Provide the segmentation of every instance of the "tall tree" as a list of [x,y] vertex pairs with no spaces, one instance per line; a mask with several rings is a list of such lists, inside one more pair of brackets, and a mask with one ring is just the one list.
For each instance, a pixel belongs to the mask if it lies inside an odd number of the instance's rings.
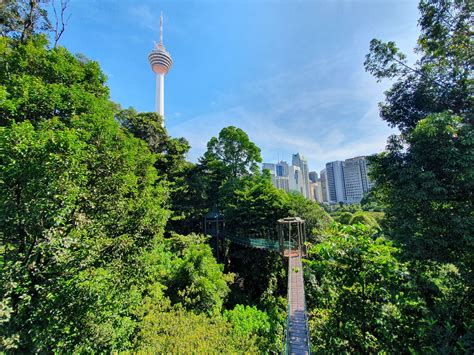
[[125,128],[136,137],[145,141],[150,149],[156,156],[155,167],[159,173],[159,179],[167,184],[170,191],[169,205],[172,214],[168,222],[168,230],[183,234],[188,234],[200,230],[200,223],[207,207],[206,200],[205,177],[201,172],[201,166],[190,163],[185,158],[191,147],[185,138],[174,138],[169,136],[166,130],[162,125],[162,117],[155,113],[138,113],[132,108],[120,110],[116,113],[116,118],[121,124]]
[[155,166],[163,178],[171,182],[182,175],[189,165],[186,161],[186,155],[191,147],[185,138],[173,138],[168,135],[166,130],[162,125],[162,117],[154,112],[140,113],[136,112],[132,107],[128,109],[122,110],[116,113],[116,118],[121,124],[125,128],[136,137],[141,139],[147,142],[149,149],[158,156]]
[[[248,136],[242,129],[231,126],[222,129],[218,137],[212,137],[207,146],[207,150],[199,162],[199,169],[205,178],[202,182],[204,183],[203,189],[206,191],[206,203],[209,209],[215,207],[224,194],[234,191],[233,184],[237,184],[239,179],[255,175],[258,171],[258,163],[262,161],[259,148],[250,140]],[[226,184],[225,189],[220,189]]]
[[[365,68],[378,78],[397,78],[397,82],[386,94],[386,102],[381,104],[381,116],[392,125],[396,125],[403,133],[400,137],[391,137],[386,152],[373,158],[373,175],[379,188],[388,203],[388,221],[394,235],[407,245],[406,251],[414,255],[439,260],[457,262],[460,255],[471,253],[473,217],[469,211],[472,207],[473,143],[472,137],[474,98],[472,73],[474,54],[473,30],[470,22],[474,12],[474,6],[471,1],[457,0],[421,0],[419,7],[421,15],[419,22],[421,33],[416,51],[422,56],[412,69],[406,64],[404,55],[400,53],[393,42],[383,43],[378,40],[372,40]],[[455,228],[456,220],[464,221]],[[426,243],[424,247],[417,242]]]
[[7,0],[0,4],[0,33],[4,36],[10,36],[19,39],[22,43],[26,43],[34,34],[47,32],[53,30],[52,25],[48,17],[48,14],[45,8],[48,2],[47,0]]
[[[169,214],[165,207],[168,192],[157,180],[157,172],[153,165],[155,160],[145,143],[127,134],[114,119],[114,105],[108,100],[108,90],[104,85],[104,76],[97,64],[75,57],[63,48],[49,49],[44,36],[30,38],[25,44],[8,38],[0,38],[1,56],[0,87],[5,99],[0,102],[2,117],[0,133],[0,300],[3,311],[0,348],[25,352],[68,351],[100,351],[128,348],[138,322],[130,318],[151,283],[159,281],[150,276],[153,269],[145,255],[157,246]],[[154,281],[142,282],[149,278]]]
[[386,223],[389,235],[402,245],[401,254],[409,262],[420,292],[429,307],[427,318],[431,322],[423,337],[433,352],[472,351],[473,318],[474,290],[474,205],[474,83],[473,79],[474,47],[474,34],[472,24],[474,12],[474,2],[467,0],[421,0],[419,6],[421,16],[419,22],[421,32],[416,50],[421,58],[411,67],[393,42],[384,43],[377,39],[372,40],[365,64],[367,70],[379,79],[390,78],[397,80],[387,92],[385,102],[380,104],[380,116],[392,125],[398,127],[403,134],[390,137],[386,151],[371,158],[372,175],[376,183],[377,194],[386,208]]
[[408,63],[404,54],[399,51],[394,42],[383,42],[377,39],[373,39],[370,44],[370,52],[366,57],[365,68],[379,80],[386,78],[395,79],[395,84],[386,93],[386,101],[380,104],[380,116],[393,126],[397,127],[404,133],[414,129],[418,121],[433,113],[448,111],[460,116],[472,125],[474,117],[474,104],[472,71],[474,59],[474,34],[471,21],[474,8],[473,2],[469,0],[421,0],[419,6],[421,16],[418,22],[421,30],[416,51],[421,57],[413,66]]
[[254,173],[258,170],[258,165],[262,160],[259,148],[250,140],[248,136],[242,129],[231,126],[222,129],[218,137],[211,138],[207,145],[207,150],[204,156],[204,160],[209,168],[220,170],[224,176],[236,178],[250,175]]

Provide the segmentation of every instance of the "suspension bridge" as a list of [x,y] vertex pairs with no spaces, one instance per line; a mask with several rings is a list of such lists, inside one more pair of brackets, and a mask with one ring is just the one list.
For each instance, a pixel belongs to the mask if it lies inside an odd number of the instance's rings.
[[230,235],[223,233],[225,225],[218,215],[214,220],[215,224],[208,225],[212,229],[206,228],[210,235],[215,235],[216,249],[220,248],[220,241],[223,239],[242,246],[252,248],[269,250],[281,253],[283,257],[288,258],[288,264],[287,323],[285,331],[285,341],[283,353],[288,354],[310,354],[310,337],[309,333],[307,311],[304,288],[302,257],[306,255],[306,247],[305,243],[306,239],[305,222],[301,218],[295,217],[289,217],[278,220],[277,236],[276,239],[274,231],[261,232],[246,236]]

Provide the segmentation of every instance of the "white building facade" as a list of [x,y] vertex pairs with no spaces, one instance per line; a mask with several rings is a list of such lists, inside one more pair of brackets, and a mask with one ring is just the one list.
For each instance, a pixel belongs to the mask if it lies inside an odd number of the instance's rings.
[[341,202],[349,204],[356,203],[360,203],[365,193],[369,191],[372,186],[372,184],[368,176],[368,164],[364,156],[352,158],[340,161],[331,162],[326,164],[328,203],[336,203]]
[[327,182],[326,173],[326,169],[324,169],[320,171],[321,192],[321,196],[322,202],[328,203],[329,200],[328,195]]
[[297,153],[292,155],[292,165],[300,168],[300,184],[302,187],[301,193],[307,198],[309,199],[311,198],[310,191],[310,183],[308,166],[307,161],[300,153]]
[[298,153],[293,155],[292,160],[293,165],[289,165],[286,161],[280,161],[276,164],[270,163],[262,163],[262,169],[269,169],[272,178],[272,182],[274,186],[287,192],[297,192],[309,199],[314,199],[314,194],[311,193],[309,175],[307,161],[301,154]]

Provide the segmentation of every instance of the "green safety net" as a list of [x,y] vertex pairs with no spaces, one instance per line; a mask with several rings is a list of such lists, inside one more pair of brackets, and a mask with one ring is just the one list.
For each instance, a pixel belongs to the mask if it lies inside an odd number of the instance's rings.
[[[280,251],[280,245],[278,240],[258,238],[243,237],[237,236],[230,236],[226,235],[225,238],[235,243],[243,246],[261,249],[265,249],[277,251]],[[284,245],[284,249],[289,249],[289,242],[285,240]],[[291,243],[293,247],[294,243]]]

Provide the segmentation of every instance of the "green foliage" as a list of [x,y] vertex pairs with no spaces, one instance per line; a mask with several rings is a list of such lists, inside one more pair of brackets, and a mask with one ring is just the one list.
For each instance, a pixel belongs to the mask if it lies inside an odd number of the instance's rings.
[[382,118],[402,131],[402,135],[390,137],[386,152],[371,158],[372,175],[376,184],[375,194],[385,208],[386,216],[384,222],[390,235],[400,244],[402,257],[408,261],[420,294],[428,307],[425,319],[427,326],[419,333],[420,341],[431,352],[447,353],[456,351],[470,353],[474,347],[473,336],[473,316],[474,252],[473,248],[474,222],[473,207],[474,155],[472,54],[473,42],[472,16],[474,9],[473,1],[461,0],[421,0],[419,6],[421,16],[419,24],[421,30],[417,50],[420,58],[412,68],[398,56],[398,49],[375,39],[371,44],[371,53],[367,56],[366,69],[379,78],[387,77],[396,78],[396,82],[386,94],[386,102],[380,105]]
[[275,188],[267,175],[255,175],[257,176],[244,178],[237,181],[233,180],[224,185],[221,191],[220,205],[223,206],[223,210],[226,220],[226,226],[230,233],[236,233],[240,235],[249,235],[258,232],[263,232],[267,231],[274,233],[277,219],[286,216],[287,212],[286,206],[287,196],[283,191]]
[[413,67],[409,66],[403,54],[399,51],[394,42],[385,43],[376,39],[371,40],[370,53],[366,56],[365,69],[379,79],[386,78],[397,78],[396,82],[386,93],[386,102],[380,104],[382,118],[405,133],[414,129],[418,121],[433,113],[440,113],[448,110],[452,113],[463,117],[472,124],[474,115],[473,109],[474,105],[472,69],[473,30],[471,24],[472,15],[474,8],[472,1],[466,0],[421,0],[419,6],[421,17],[419,21],[421,32],[416,50],[422,56]]
[[375,230],[365,225],[344,226],[336,224],[322,242],[311,247],[305,269],[307,281],[306,293],[310,311],[310,329],[313,351],[334,353],[357,352],[406,352],[410,348],[417,349],[416,330],[420,324],[420,317],[424,306],[414,294],[409,284],[410,278],[405,266],[399,263],[395,257],[397,250],[391,243],[381,237],[375,237]]
[[366,211],[375,212],[383,212],[385,211],[385,207],[382,203],[382,197],[379,193],[377,189],[372,188],[369,192],[365,194],[360,203],[362,210]]
[[188,166],[185,157],[190,148],[189,143],[183,138],[172,138],[168,136],[166,130],[162,124],[162,117],[153,112],[147,113],[138,113],[132,108],[119,111],[116,115],[116,119],[130,132],[136,137],[141,139],[147,142],[149,149],[158,156],[155,165],[161,176],[172,182],[180,177]]
[[[62,48],[48,50],[45,38],[35,37],[24,44],[1,38],[0,107],[3,126],[0,130],[0,203],[0,282],[0,301],[2,312],[1,349],[22,352],[105,352],[147,348],[147,344],[164,344],[163,349],[184,349],[177,344],[187,335],[189,349],[210,349],[234,351],[252,351],[253,339],[240,339],[225,321],[169,308],[172,303],[181,304],[193,311],[218,315],[229,289],[230,275],[225,275],[212,256],[209,246],[196,236],[174,238],[165,242],[162,237],[169,214],[167,206],[169,180],[179,181],[181,171],[189,167],[183,158],[188,144],[167,137],[156,114],[139,114],[131,110],[114,115],[115,105],[108,101],[108,90],[104,84],[105,78],[96,64],[83,58],[76,58]],[[181,323],[182,334],[172,327],[173,337],[162,336],[161,328],[173,324],[170,320]]]
[[203,314],[197,314],[186,312],[181,309],[173,310],[164,312],[155,308],[150,308],[149,312],[144,318],[138,338],[136,350],[139,353],[251,353],[257,353],[258,349],[255,344],[255,338],[247,336],[241,336],[240,332],[235,330],[228,322],[221,318],[210,318]]
[[332,219],[319,204],[306,198],[300,194],[296,193],[289,193],[286,204],[287,216],[298,216],[305,220],[307,233],[312,236],[316,236],[329,226],[332,220]]
[[378,189],[384,192],[387,207],[387,221],[392,231],[393,236],[405,246],[405,250],[411,257],[458,263],[470,262],[473,251],[472,233],[474,224],[472,191],[474,191],[474,131],[472,126],[462,124],[461,118],[448,114],[437,114],[420,121],[416,128],[405,139],[410,145],[408,150],[404,152],[399,144],[394,142],[389,151],[373,158],[374,172],[377,176]]
[[57,116],[66,123],[74,117],[90,114],[108,116],[112,113],[113,105],[108,101],[109,91],[105,84],[106,77],[100,69],[98,63],[89,60],[82,56],[74,56],[64,48],[60,47],[53,49],[47,49],[48,42],[45,37],[34,37],[25,44],[20,44],[2,36],[0,40],[0,91],[5,99],[0,101],[0,125],[6,125],[13,121],[20,122],[28,119],[34,124]]
[[365,211],[365,214],[373,218],[380,226],[382,222],[383,222],[385,217],[385,213],[383,212],[369,211]]
[[48,49],[45,37],[33,37],[24,43],[1,37],[0,44],[1,129],[0,134],[0,249],[0,303],[5,311],[0,332],[2,349],[21,352],[74,351],[102,351],[129,348],[136,326],[134,313],[149,285],[143,282],[154,268],[144,256],[157,246],[169,213],[164,207],[167,196],[165,188],[157,182],[157,174],[153,166],[155,159],[144,143],[126,134],[113,118],[113,103],[108,101],[108,88],[104,85],[105,77],[96,63],[71,55],[65,48]]
[[[205,212],[216,205],[225,216],[229,234],[272,236],[277,218],[297,215],[306,220],[307,227],[320,243],[310,246],[305,271],[312,340],[315,352],[405,353],[410,352],[473,352],[473,212],[474,150],[472,76],[472,3],[465,0],[421,0],[419,60],[412,69],[393,42],[372,41],[365,68],[379,78],[396,79],[381,107],[382,118],[402,131],[401,137],[391,137],[387,151],[370,159],[376,187],[357,205],[335,207],[329,212],[342,223],[327,231],[331,218],[321,207],[297,194],[289,195],[273,187],[268,173],[259,174],[260,150],[240,128],[227,127],[209,142],[207,152],[196,166],[184,159],[190,147],[185,139],[169,137],[158,114],[123,110],[110,101],[105,76],[96,63],[60,47],[51,49],[45,36],[35,34],[49,29],[43,1],[14,1],[0,6],[0,191],[0,352],[171,352],[252,353],[281,351],[286,312],[286,270],[278,253],[225,244],[227,270],[214,259],[206,239],[195,234]],[[393,243],[381,237],[380,225],[386,229]],[[171,233],[178,230],[189,236]]]
[[203,168],[199,164],[195,165],[188,163],[183,168],[181,173],[175,179],[175,181],[172,185],[171,199],[173,214],[168,224],[169,229],[177,233],[186,234],[192,233],[196,231],[202,231],[202,224],[204,216],[208,211],[210,205],[209,194],[209,188],[207,176],[203,172]]
[[45,9],[48,4],[48,0],[5,0],[0,5],[0,34],[3,36],[9,36],[18,39],[22,42],[25,42],[29,39],[36,33],[42,33],[52,31],[53,27]]
[[376,229],[380,229],[380,227],[376,220],[367,212],[363,211],[360,211],[355,213],[352,217],[349,222],[350,225],[352,225],[360,223],[372,227]]
[[200,189],[204,191],[205,202],[208,208],[214,208],[218,205],[224,205],[222,199],[229,195],[231,195],[235,185],[240,185],[239,180],[249,178],[258,175],[258,163],[262,161],[259,148],[252,142],[244,131],[233,126],[229,126],[222,129],[218,137],[212,137],[208,143],[206,152],[199,162],[198,171],[202,177]]
[[339,209],[335,212],[333,212],[333,216],[334,220],[342,224],[349,225],[360,223],[373,227],[380,230],[380,224],[383,220],[385,215],[383,212],[375,212],[367,211],[359,209],[354,210],[354,213],[349,212],[345,212],[345,205],[343,208]]
[[352,220],[353,216],[353,214],[349,212],[343,212],[336,215],[334,219],[338,222],[342,224],[351,224],[350,221]]
[[186,155],[190,148],[189,143],[183,138],[173,138],[169,136],[162,124],[162,117],[155,113],[138,113],[132,108],[120,110],[115,117],[130,133],[146,142],[149,148],[156,156],[155,167],[158,171],[160,180],[166,182],[170,192],[169,207],[172,213],[168,222],[167,229],[175,232],[188,234],[199,230],[199,225],[207,208],[205,190],[205,178],[200,174],[199,167],[186,161]]
[[440,263],[432,263],[428,265],[424,263],[416,263],[414,267],[417,286],[420,294],[424,299],[429,309],[423,321],[423,327],[419,329],[419,338],[427,352],[438,353],[470,353],[474,346],[473,339],[474,330],[472,320],[473,309],[472,302],[467,301],[468,296],[464,279],[456,266],[452,264]]
[[268,348],[267,338],[269,338],[271,329],[270,320],[268,314],[259,310],[254,306],[237,305],[231,310],[224,312],[224,317],[232,324],[235,331],[241,338],[253,338],[257,339],[257,343],[259,346],[260,352],[265,352]]
[[178,303],[190,310],[206,313],[210,315],[216,315],[220,313],[225,299],[229,291],[228,283],[233,281],[233,274],[223,274],[223,266],[217,263],[212,254],[211,248],[205,241],[204,237],[195,235],[183,236],[176,235],[171,239],[173,255],[176,257],[172,265],[172,272],[170,280],[167,284],[168,288],[166,293],[170,298],[173,303]]
[[207,143],[207,151],[204,156],[203,160],[210,169],[214,169],[221,172],[224,176],[237,177],[241,177],[255,174],[258,170],[258,165],[262,160],[259,149],[254,143],[250,141],[248,136],[242,129],[230,126],[222,129],[218,138],[214,137]]
[[[11,314],[2,330],[4,341],[21,349],[69,349],[79,342],[95,348],[125,347],[134,327],[129,314],[139,300],[140,290],[144,287],[134,275],[140,274],[137,261],[142,251],[152,247],[156,238],[161,235],[168,213],[163,207],[166,194],[161,186],[155,184],[156,174],[153,168],[153,158],[145,146],[122,132],[112,118],[84,117],[80,120],[72,120],[70,129],[56,120],[40,123],[36,129],[27,121],[2,129],[0,137],[0,179],[2,192],[0,216],[2,253],[1,291],[2,303],[11,308]],[[28,334],[23,332],[24,324],[28,324]]]

